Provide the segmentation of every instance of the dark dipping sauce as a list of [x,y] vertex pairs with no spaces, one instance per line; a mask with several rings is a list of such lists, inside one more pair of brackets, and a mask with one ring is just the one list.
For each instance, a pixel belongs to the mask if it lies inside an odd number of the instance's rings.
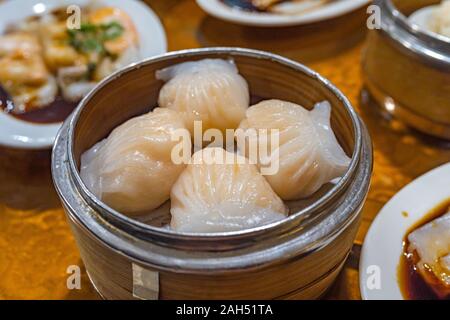
[[[442,300],[438,296],[422,277],[416,269],[413,258],[407,256],[407,249],[409,245],[408,236],[410,233],[441,216],[448,212],[450,205],[450,199],[448,199],[426,214],[422,219],[409,229],[404,238],[403,243],[403,251],[398,268],[398,281],[404,298],[408,300]],[[444,300],[450,300],[449,294]]]
[[59,94],[52,103],[44,107],[26,112],[20,113],[15,113],[9,110],[12,104],[12,100],[6,90],[0,85],[0,107],[8,114],[18,119],[29,122],[36,123],[45,124],[52,123],[56,123],[64,121],[72,112],[78,104],[77,102],[69,102],[63,99]]

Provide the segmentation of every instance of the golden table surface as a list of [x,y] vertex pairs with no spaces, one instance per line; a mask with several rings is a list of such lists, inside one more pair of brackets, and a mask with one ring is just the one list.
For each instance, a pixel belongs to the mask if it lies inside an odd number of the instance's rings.
[[[356,241],[355,249],[338,279],[325,298],[332,299],[360,299],[358,275],[358,248],[377,213],[390,198],[411,180],[437,166],[450,161],[450,148],[435,141],[412,132],[397,121],[384,119],[375,108],[362,103],[360,97],[363,86],[360,61],[364,43],[366,10],[360,10],[337,19],[312,25],[297,27],[262,29],[233,25],[208,16],[191,0],[146,1],[161,18],[167,33],[169,50],[211,46],[235,46],[255,48],[275,52],[304,63],[329,79],[347,95],[365,122],[373,139],[375,164],[371,188],[363,212],[363,219]],[[98,295],[90,284],[52,183],[50,171],[50,151],[25,151],[0,148],[0,299],[99,299]],[[79,265],[83,270],[80,290],[67,290],[67,268],[71,265]]]

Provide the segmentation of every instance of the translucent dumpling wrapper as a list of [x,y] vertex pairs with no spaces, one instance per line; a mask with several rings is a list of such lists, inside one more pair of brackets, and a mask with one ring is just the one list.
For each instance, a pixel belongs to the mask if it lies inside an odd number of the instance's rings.
[[234,153],[228,152],[221,148],[206,148],[195,153],[186,168],[172,188],[171,195],[171,228],[180,232],[207,233],[235,231],[261,226],[284,218],[288,211],[281,199],[275,193],[255,165],[249,163],[248,159]]
[[236,129],[241,121],[245,116],[245,112],[249,105],[249,91],[247,82],[238,72],[236,65],[232,61],[217,59],[206,59],[198,61],[181,63],[156,72],[156,78],[167,82],[160,91],[158,103],[160,107],[166,107],[181,113],[192,135],[194,131],[194,121],[201,121],[203,131],[212,128],[218,129],[223,132],[227,129]]
[[[322,102],[315,105],[314,109],[310,111],[296,104],[279,100],[266,100],[249,108],[246,113],[246,118],[241,123],[236,135],[239,149],[251,160],[257,162],[262,172],[262,167],[271,168],[271,172],[265,176],[275,192],[284,200],[295,200],[308,197],[317,191],[325,184],[343,175],[349,166],[350,160],[338,142],[330,125],[331,105],[327,102]],[[273,132],[278,132],[278,145],[274,144],[269,134]],[[262,153],[263,145],[261,140],[264,135],[269,144]],[[257,155],[251,154],[252,146],[257,146],[258,150]],[[249,129],[257,134],[248,135]],[[262,135],[260,130],[266,130],[267,134]],[[243,136],[246,142],[242,148]]]
[[409,245],[407,249],[408,253],[417,256],[415,263],[417,269],[423,278],[430,286],[438,296],[443,298],[450,295],[450,212],[439,218],[438,218],[414,231],[408,235]]
[[19,32],[0,36],[0,83],[12,98],[14,105],[7,105],[7,111],[19,114],[25,112],[39,109],[45,107],[54,101],[58,92],[57,84],[55,79],[49,71],[42,57],[42,48],[38,38],[31,34]]
[[132,215],[137,214],[147,213],[161,205],[169,199],[170,191],[172,186],[185,166],[185,164],[172,160],[172,150],[178,143],[175,133],[181,129],[187,133],[185,126],[177,113],[169,109],[157,108],[152,112],[129,120],[113,130],[109,137],[96,144],[81,156],[81,177],[88,189],[109,206],[123,213]]

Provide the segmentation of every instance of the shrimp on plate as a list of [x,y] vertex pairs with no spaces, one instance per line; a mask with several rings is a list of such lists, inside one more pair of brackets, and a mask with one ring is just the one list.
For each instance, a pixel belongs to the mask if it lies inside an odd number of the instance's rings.
[[54,101],[58,91],[57,85],[55,80],[48,70],[42,57],[42,49],[36,37],[30,34],[24,33],[14,33],[5,35],[0,37],[0,82],[12,97],[14,104],[14,108],[8,111],[16,113],[20,113],[40,108],[45,106]]

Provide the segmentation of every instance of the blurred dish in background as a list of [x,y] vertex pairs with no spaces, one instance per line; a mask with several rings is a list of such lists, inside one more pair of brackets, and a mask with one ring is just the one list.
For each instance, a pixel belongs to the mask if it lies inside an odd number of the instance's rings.
[[306,24],[326,20],[346,14],[368,4],[371,0],[197,0],[198,5],[205,11],[216,18],[243,25],[267,27],[289,26]]
[[[166,40],[162,26],[155,14],[147,7],[138,1],[132,0],[121,1],[115,0],[105,0],[99,1],[79,0],[68,2],[54,0],[28,0],[19,2],[7,2],[0,4],[0,104],[2,111],[0,115],[0,144],[20,148],[47,148],[52,145],[56,134],[65,118],[71,113],[81,99],[104,78],[127,65],[166,51]],[[81,10],[80,25],[73,28],[69,27],[68,22],[75,12],[67,9],[69,5],[77,5]]]
[[446,164],[431,171],[413,181],[394,196],[381,210],[374,221],[364,241],[360,263],[360,288],[363,299],[370,300],[427,299],[448,299],[450,290],[450,274],[449,263],[450,245],[449,220],[450,190],[447,185],[450,178],[450,164]]
[[411,22],[410,15],[432,5],[437,4],[436,0],[411,1],[407,0],[374,0],[374,5],[380,6],[381,14],[381,29],[369,30],[362,61],[363,73],[366,87],[382,113],[400,120],[409,126],[425,134],[450,141],[450,92],[449,88],[450,78],[450,43],[446,37],[437,35]]
[[450,0],[443,0],[440,5],[433,5],[424,7],[416,11],[409,16],[409,21],[422,29],[422,31],[428,32],[432,35],[440,39],[445,41],[450,42]]
[[315,10],[319,9],[325,5],[333,1],[334,0],[220,0],[225,4],[232,7],[249,11],[274,13],[290,15],[297,14],[303,14]]
[[65,7],[58,8],[47,13],[30,17],[15,24],[7,26],[6,32],[0,36],[0,82],[2,93],[0,100],[5,112],[25,121],[44,123],[61,122],[69,115],[76,105],[100,80],[123,67],[140,59],[139,46],[135,27],[129,16],[122,10],[112,7],[93,8],[89,6],[82,9],[80,26],[72,29],[67,26],[68,15]]

